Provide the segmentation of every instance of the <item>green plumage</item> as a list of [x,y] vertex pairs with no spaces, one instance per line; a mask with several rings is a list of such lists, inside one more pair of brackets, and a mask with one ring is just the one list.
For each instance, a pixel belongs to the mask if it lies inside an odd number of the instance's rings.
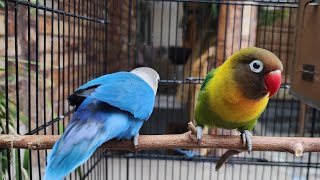
[[[231,56],[220,66],[216,69],[209,72],[204,80],[199,92],[195,110],[195,118],[198,142],[201,142],[202,134],[202,127],[207,126],[211,128],[236,129],[241,132],[241,141],[246,144],[249,153],[252,149],[252,143],[250,131],[253,129],[258,119],[265,109],[270,97],[276,93],[280,86],[281,82],[281,72],[283,68],[281,61],[272,52],[259,48],[251,47],[240,50]],[[228,152],[218,164],[218,168],[235,152]]]
[[[226,60],[222,65],[208,73],[200,89],[195,110],[195,120],[197,125],[222,128],[227,129],[238,129],[239,131],[248,130],[252,130],[256,123],[258,118],[263,112],[266,107],[269,100],[269,96],[274,94],[279,89],[281,82],[281,72],[283,68],[282,64],[278,57],[271,52],[264,49],[254,47],[250,47],[241,50],[235,53]],[[266,77],[268,77],[268,83],[265,82]],[[271,75],[274,77],[270,79]]]
[[208,83],[210,79],[214,77],[214,75],[215,69],[214,69],[210,71],[206,76],[201,86],[200,91],[204,90],[204,88],[205,88],[207,83]]
[[[206,126],[213,128],[218,127],[218,128],[231,129],[236,129],[240,131],[247,130],[251,131],[254,127],[259,117],[263,111],[256,117],[252,119],[245,122],[240,122],[232,121],[234,122],[227,121],[222,118],[216,113],[212,111],[209,107],[208,96],[210,92],[206,89],[206,86],[210,80],[214,80],[214,76],[217,69],[214,69],[209,72],[203,82],[199,93],[195,112],[195,116],[196,124],[203,127]],[[215,89],[211,89],[212,92]]]

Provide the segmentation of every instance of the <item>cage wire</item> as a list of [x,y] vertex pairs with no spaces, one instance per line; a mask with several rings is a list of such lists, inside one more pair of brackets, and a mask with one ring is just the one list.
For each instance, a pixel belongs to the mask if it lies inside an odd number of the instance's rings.
[[[253,132],[254,135],[269,136],[292,136],[319,137],[320,127],[320,113],[315,109],[306,106],[296,100],[289,94],[291,69],[293,62],[298,1],[292,0],[220,1],[183,1],[105,0],[61,0],[57,1],[47,0],[0,0],[0,32],[1,120],[1,134],[46,134],[51,135],[62,134],[73,112],[67,101],[67,97],[79,86],[92,79],[107,73],[130,70],[139,66],[149,66],[158,71],[161,77],[154,110],[150,119],[144,125],[139,134],[157,134],[182,133],[187,131],[187,122],[192,121],[195,98],[204,77],[211,69],[220,66],[226,58],[239,49],[250,46],[255,46],[267,49],[275,53],[284,64],[284,76],[281,88],[275,97],[271,99],[267,108],[259,120]],[[243,153],[233,158],[217,172],[214,169],[215,163],[225,150],[217,149],[195,149],[193,155],[189,156],[174,150],[145,151],[134,153],[123,151],[105,151],[99,150],[85,163],[68,176],[67,179],[109,179],[113,180],[128,179],[132,180],[203,179],[270,179],[311,180],[320,179],[319,153],[304,153],[303,157],[297,158],[288,153],[274,152],[261,152]],[[0,178],[5,179],[41,179],[46,165],[46,155],[51,150],[0,149]],[[239,134],[234,131],[220,130],[207,130],[208,134]]]

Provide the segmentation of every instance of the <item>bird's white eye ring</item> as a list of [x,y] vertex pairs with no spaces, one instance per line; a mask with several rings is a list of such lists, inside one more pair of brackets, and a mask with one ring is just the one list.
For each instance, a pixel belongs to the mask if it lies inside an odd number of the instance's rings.
[[249,65],[251,70],[256,73],[260,73],[263,69],[264,67],[263,63],[259,60],[253,60]]

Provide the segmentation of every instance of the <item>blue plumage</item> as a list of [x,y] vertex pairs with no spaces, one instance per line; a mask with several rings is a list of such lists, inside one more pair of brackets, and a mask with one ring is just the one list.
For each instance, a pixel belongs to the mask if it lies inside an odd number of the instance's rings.
[[135,74],[124,72],[117,73],[106,75],[91,81],[78,88],[74,94],[70,96],[69,100],[71,104],[79,106],[76,111],[64,133],[57,143],[54,146],[47,158],[48,165],[47,166],[44,179],[48,180],[53,179],[61,179],[86,161],[102,143],[112,139],[131,139],[138,133],[144,121],[146,121],[152,113],[155,97],[153,90],[145,81]]
[[86,97],[90,96],[126,111],[132,113],[136,118],[143,119],[147,120],[151,114],[153,109],[155,97],[153,91],[148,84],[136,75],[129,72],[119,72],[111,74],[105,75],[90,81],[84,85],[80,86],[72,96],[76,95],[82,97]]

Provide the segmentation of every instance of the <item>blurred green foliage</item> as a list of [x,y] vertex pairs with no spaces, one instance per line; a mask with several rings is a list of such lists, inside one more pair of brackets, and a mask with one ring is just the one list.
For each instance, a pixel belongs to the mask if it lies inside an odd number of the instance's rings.
[[0,1],[0,8],[1,8],[5,7],[5,3],[1,0]]
[[[7,156],[8,158],[8,152],[11,160],[10,165],[15,168],[16,172],[16,179],[29,179],[28,173],[30,169],[29,162],[30,159],[28,150],[24,150],[23,158],[23,163],[19,165],[18,158],[18,149],[12,150],[14,149],[8,149],[10,150],[0,152],[0,159],[1,163],[0,170],[0,179],[8,179],[8,161]],[[6,116],[6,102],[5,85],[5,81],[3,77],[0,82],[0,134],[10,134],[17,135],[16,129],[17,127],[16,120],[18,117],[17,106],[12,100],[8,99],[8,127],[7,129]],[[20,110],[19,112],[19,118],[21,122],[26,124],[28,119]],[[15,79],[15,77],[11,75],[8,78],[9,85],[11,85]],[[4,74],[5,70],[4,68],[0,67],[0,75]],[[8,71],[12,72],[12,68],[9,68]],[[21,173],[19,176],[19,167]]]

